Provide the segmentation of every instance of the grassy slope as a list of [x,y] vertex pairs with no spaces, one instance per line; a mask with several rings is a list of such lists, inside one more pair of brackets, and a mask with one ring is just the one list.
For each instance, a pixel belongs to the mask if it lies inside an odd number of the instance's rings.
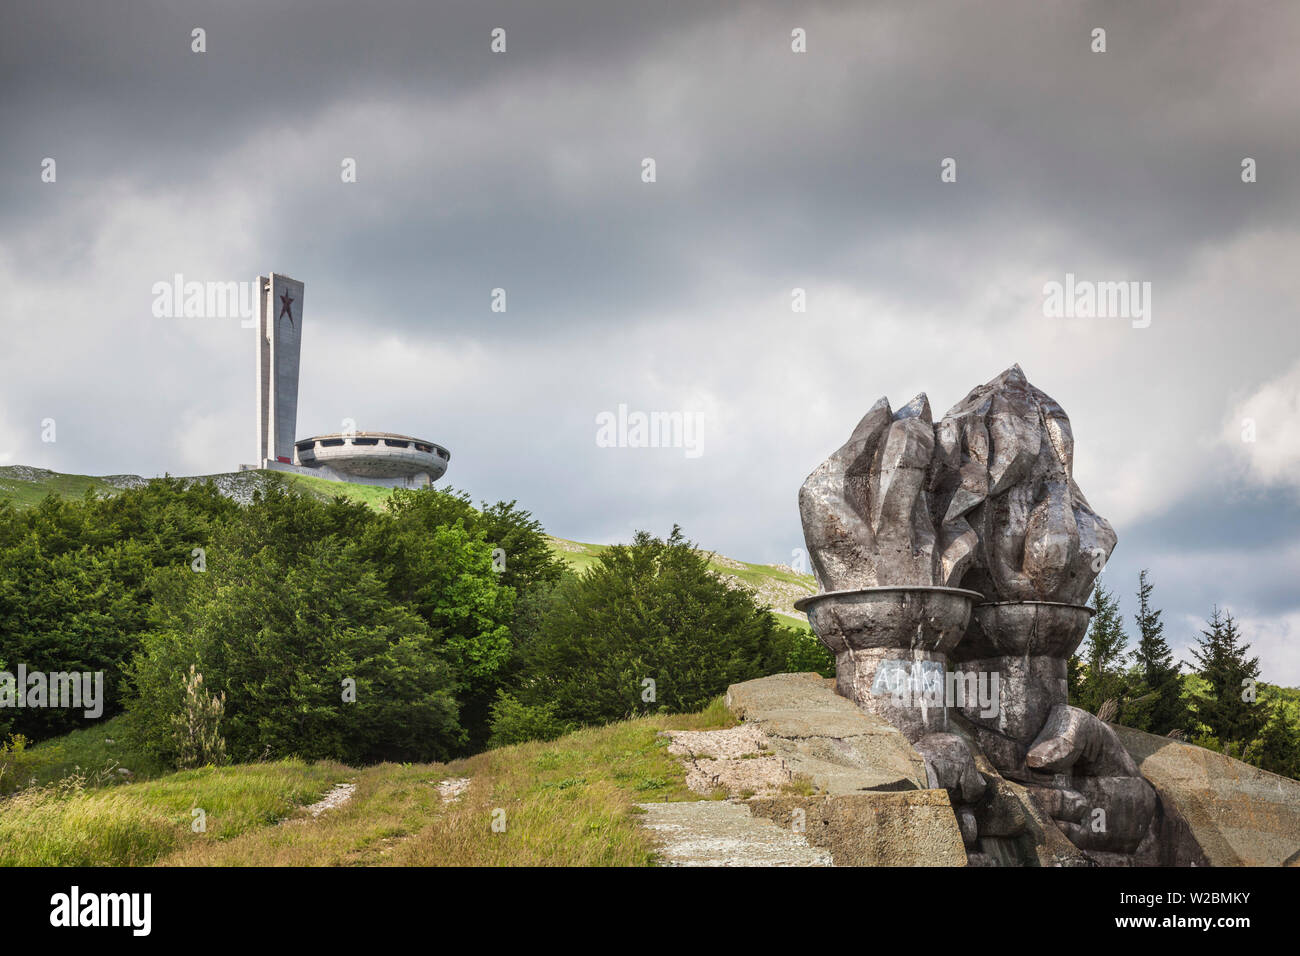
[[[525,744],[482,753],[450,765],[389,765],[353,770],[329,762],[307,765],[293,761],[168,774],[134,745],[121,718],[33,746],[18,762],[11,759],[4,784],[35,787],[0,803],[0,864],[298,863],[643,865],[651,861],[653,845],[633,821],[633,803],[688,798],[680,763],[668,756],[658,730],[717,728],[734,721],[718,703],[701,714],[646,718],[580,731],[558,742]],[[119,488],[99,478],[48,473],[20,478],[26,470],[0,467],[0,497],[29,508],[48,495],[116,494]],[[815,590],[812,580],[775,567],[742,563],[714,554],[713,568],[758,591],[775,609],[791,613],[792,596]],[[302,819],[280,827],[271,825],[345,778],[357,782],[354,800],[316,820]],[[289,474],[288,479],[306,492],[323,498],[340,494],[380,510],[391,491]],[[551,538],[552,549],[577,572],[589,567],[606,547]],[[435,788],[438,780],[470,776],[471,787],[460,800],[444,805]],[[258,471],[209,476],[229,486],[261,479]],[[190,812],[196,806],[208,812],[208,832],[192,834]],[[494,810],[505,810],[506,832],[495,834],[489,824]],[[117,772],[120,767],[132,771],[129,784]]]
[[[713,569],[755,592],[761,601],[783,616],[784,623],[807,629],[806,617],[793,609],[793,601],[804,594],[816,593],[814,578],[782,567],[741,562],[715,553],[711,562]],[[34,480],[23,480],[15,476],[23,473],[21,469],[0,467],[0,500],[11,499],[18,508],[32,507],[49,493],[67,497],[80,497],[90,488],[97,494],[116,494],[119,489],[99,478],[44,472]],[[363,503],[376,510],[383,510],[391,493],[391,488],[336,482],[314,477],[277,472],[305,493],[322,498],[330,498],[338,495]],[[551,536],[552,550],[573,569],[580,572],[593,564],[607,546],[577,542]],[[227,485],[258,481],[266,472],[250,471],[207,476]]]
[[[382,764],[358,770],[327,761],[308,765],[294,760],[180,772],[145,781],[88,788],[72,783],[27,791],[0,803],[0,865],[649,865],[655,851],[647,833],[635,824],[635,803],[697,798],[686,789],[681,762],[667,754],[662,729],[713,729],[735,725],[733,716],[717,700],[700,714],[646,717],[579,731],[554,742],[537,742],[496,749],[445,765]],[[343,780],[355,782],[357,791],[349,802],[314,819],[300,809]],[[441,780],[468,776],[470,787],[458,800],[445,803],[435,787]],[[191,832],[194,807],[206,811],[207,832]],[[504,832],[493,831],[493,818],[505,820]]]
[[108,777],[123,769],[129,771],[134,779],[141,780],[156,777],[168,770],[133,743],[123,717],[118,716],[93,726],[79,730],[36,744],[26,751],[22,763],[0,781],[0,795],[18,786],[53,784],[76,772],[95,777]]
[[[110,481],[114,476],[95,477],[60,473],[14,466],[0,467],[0,500],[10,499],[19,509],[33,506],[51,493],[61,497],[82,497],[88,489],[103,495],[115,495],[122,489]],[[326,499],[341,495],[381,511],[392,489],[376,486],[350,484],[297,474],[259,471],[241,471],[196,477],[216,480],[223,484],[253,483],[270,474],[280,475],[296,487],[313,496]],[[36,477],[23,477],[34,472]]]
[[393,489],[379,486],[363,485],[340,482],[314,477],[286,473],[285,477],[297,488],[318,497],[327,499],[339,496],[364,504],[376,511],[383,511]]
[[62,497],[82,497],[88,489],[98,494],[116,494],[118,489],[96,477],[50,473],[36,481],[24,480],[18,476],[24,472],[11,466],[0,467],[0,500],[9,499],[20,509],[35,506],[47,495],[52,493]]
[[[151,864],[197,840],[226,841],[248,831],[270,826],[304,804],[319,798],[332,784],[354,773],[339,763],[321,762],[309,765],[297,760],[185,771],[147,782],[87,788],[79,778],[70,778],[58,786],[26,790],[0,803],[0,865],[75,866]],[[193,833],[195,808],[203,810],[206,832]]]

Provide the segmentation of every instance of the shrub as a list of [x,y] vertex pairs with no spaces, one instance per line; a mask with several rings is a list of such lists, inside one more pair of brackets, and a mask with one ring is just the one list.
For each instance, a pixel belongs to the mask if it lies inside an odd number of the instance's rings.
[[530,741],[547,741],[555,739],[571,731],[573,726],[556,718],[554,704],[548,703],[525,705],[508,693],[500,691],[491,711],[491,735],[489,741],[490,746],[497,747]]
[[777,636],[778,645],[784,647],[784,663],[782,670],[789,673],[815,672],[825,677],[835,677],[835,661],[833,656],[811,632],[788,627],[780,627]]
[[758,606],[749,592],[734,589],[708,567],[708,560],[675,528],[666,540],[639,531],[631,545],[612,546],[583,574],[562,579],[535,630],[519,649],[519,666],[512,689],[521,704],[530,707],[550,706],[557,721],[584,724],[600,723],[650,711],[686,712],[701,709],[730,684],[785,669],[791,644],[766,608]]
[[225,694],[214,696],[203,688],[203,677],[192,663],[185,683],[183,711],[173,718],[178,768],[182,770],[208,765],[220,765],[225,762],[226,745],[218,729],[224,709]]
[[[206,546],[214,529],[239,510],[207,483],[191,484],[174,479],[159,479],[107,499],[89,493],[81,500],[64,500],[51,495],[26,512],[0,505],[0,657],[11,671],[21,663],[31,672],[104,672],[104,718],[121,711],[127,666],[148,627],[155,575],[159,569],[188,566],[192,548]],[[36,708],[13,711],[0,731],[18,731],[37,741],[87,724],[81,709]]]

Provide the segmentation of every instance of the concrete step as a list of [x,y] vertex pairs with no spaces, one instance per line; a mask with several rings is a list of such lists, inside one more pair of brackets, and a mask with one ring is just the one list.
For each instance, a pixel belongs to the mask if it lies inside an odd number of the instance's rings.
[[688,801],[639,804],[646,814],[640,818],[643,826],[652,831],[660,845],[660,864],[670,866],[833,866],[829,851],[810,846],[803,835],[778,825],[771,820],[752,816],[746,805],[728,801]]

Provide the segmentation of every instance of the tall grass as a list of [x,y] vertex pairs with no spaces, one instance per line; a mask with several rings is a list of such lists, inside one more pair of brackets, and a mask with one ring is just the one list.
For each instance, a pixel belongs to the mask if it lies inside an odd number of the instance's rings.
[[[86,788],[85,778],[75,773],[56,785],[28,789],[0,802],[0,865],[37,866],[146,865],[189,843],[226,841],[253,828],[268,826],[289,815],[298,806],[319,798],[334,783],[355,774],[349,768],[328,761],[309,765],[297,760],[185,771],[159,780],[98,789]],[[195,809],[202,810],[205,832],[194,833]]]
[[[581,730],[555,741],[527,743],[493,750],[448,764],[380,764],[357,771],[331,761],[308,764],[295,760],[190,770],[150,780],[95,789],[76,771],[57,784],[29,789],[0,802],[0,864],[7,865],[543,865],[547,866],[646,865],[654,861],[655,844],[636,821],[636,803],[697,798],[685,788],[684,770],[658,732],[665,729],[711,729],[736,725],[719,699],[699,714],[647,717]],[[302,809],[343,780],[355,780],[353,799],[313,819]],[[470,786],[457,800],[444,801],[436,786],[443,779],[470,777]],[[196,807],[206,812],[206,833],[191,832]]]
[[[353,800],[315,820],[303,820],[270,829],[251,830],[225,843],[191,841],[162,860],[163,864],[198,865],[618,866],[650,864],[654,860],[655,844],[636,821],[635,803],[697,798],[685,786],[682,764],[666,752],[668,741],[657,734],[664,729],[711,729],[735,725],[735,719],[718,700],[699,714],[642,718],[579,731],[552,742],[525,743],[493,750],[447,764],[373,766],[360,772]],[[444,803],[436,788],[440,780],[470,777],[469,789],[457,800]],[[504,830],[493,830],[493,820],[504,821]]]

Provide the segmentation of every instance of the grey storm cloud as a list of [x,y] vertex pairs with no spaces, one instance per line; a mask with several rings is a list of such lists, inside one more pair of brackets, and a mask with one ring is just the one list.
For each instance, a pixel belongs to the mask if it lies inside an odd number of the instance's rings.
[[[1114,521],[1121,540],[1106,580],[1129,603],[1137,568],[1149,565],[1172,619],[1204,617],[1215,600],[1260,626],[1267,667],[1300,683],[1300,651],[1271,635],[1300,632],[1295,531],[1300,480],[1261,482],[1243,465],[1255,453],[1292,461],[1296,439],[1281,421],[1261,421],[1256,446],[1232,439],[1243,408],[1283,409],[1296,377],[1300,182],[1299,11],[1292,3],[799,3],[393,2],[71,3],[17,1],[0,10],[0,272],[8,350],[0,358],[0,459],[86,473],[224,472],[252,456],[252,338],[234,322],[159,320],[148,312],[152,284],[174,276],[225,281],[276,269],[306,281],[302,434],[334,429],[341,417],[430,437],[453,450],[449,482],[486,498],[517,498],[563,537],[607,541],[680,523],[704,545],[747,560],[787,561],[802,542],[793,496],[801,481],[882,393],[898,404],[926,389],[938,413],[1015,361],[1070,412],[1079,442],[1079,479],[1093,504]],[[597,449],[594,417],[617,406],[704,409],[712,425],[698,461],[668,449]],[[1090,279],[1151,281],[1153,325],[1044,319],[1041,287],[1071,272]],[[33,422],[57,418],[60,443],[43,446]],[[58,183],[39,181],[42,158],[58,160]],[[507,30],[508,52],[489,52],[489,31]],[[1240,182],[1242,158],[1257,160],[1258,183]],[[340,182],[342,158],[357,159],[358,182]],[[792,288],[807,289],[808,312],[790,312]],[[943,158],[957,160],[957,183],[939,183]],[[790,31],[807,30],[808,53],[791,53]],[[495,287],[507,289],[508,312],[488,310]],[[207,53],[190,51],[192,28],[207,30]],[[657,160],[657,182],[640,182],[642,158]],[[1091,30],[1107,30],[1107,52],[1090,52]]]
[[[145,188],[204,189],[213,180],[242,182],[279,208],[263,240],[348,281],[358,299],[412,275],[452,313],[481,310],[484,289],[507,275],[518,293],[516,317],[605,324],[612,302],[621,312],[687,303],[712,282],[721,251],[748,277],[855,275],[911,298],[920,280],[942,293],[949,269],[929,261],[927,277],[894,267],[893,250],[938,234],[996,255],[1022,229],[1063,222],[1069,236],[1039,249],[1044,265],[1060,272],[1082,251],[1149,269],[1176,268],[1195,247],[1186,237],[1295,221],[1299,166],[1285,53],[1298,25],[1286,6],[1261,6],[1247,19],[1222,6],[1006,4],[994,13],[978,5],[820,5],[393,4],[65,5],[10,6],[3,48],[5,105],[7,166],[23,170],[46,154],[62,157],[65,176],[123,179]],[[338,197],[338,156],[305,152],[328,142],[358,159],[362,187],[354,198]],[[25,176],[9,176],[5,207],[22,223],[44,215]],[[1230,175],[1246,148],[1267,171],[1246,203]],[[651,200],[636,177],[644,154],[658,159],[661,177]],[[962,189],[936,189],[938,160],[956,157]],[[788,29],[803,23],[810,32],[808,56],[790,54]],[[505,57],[488,53],[488,31],[505,26],[512,41]],[[1089,53],[1088,30],[1101,23],[1110,29],[1107,54]],[[302,136],[341,104],[356,104],[318,137]],[[207,29],[209,53],[190,53],[189,30]],[[580,180],[565,190],[555,182],[567,158]],[[398,308],[395,319],[426,323],[428,317]]]

